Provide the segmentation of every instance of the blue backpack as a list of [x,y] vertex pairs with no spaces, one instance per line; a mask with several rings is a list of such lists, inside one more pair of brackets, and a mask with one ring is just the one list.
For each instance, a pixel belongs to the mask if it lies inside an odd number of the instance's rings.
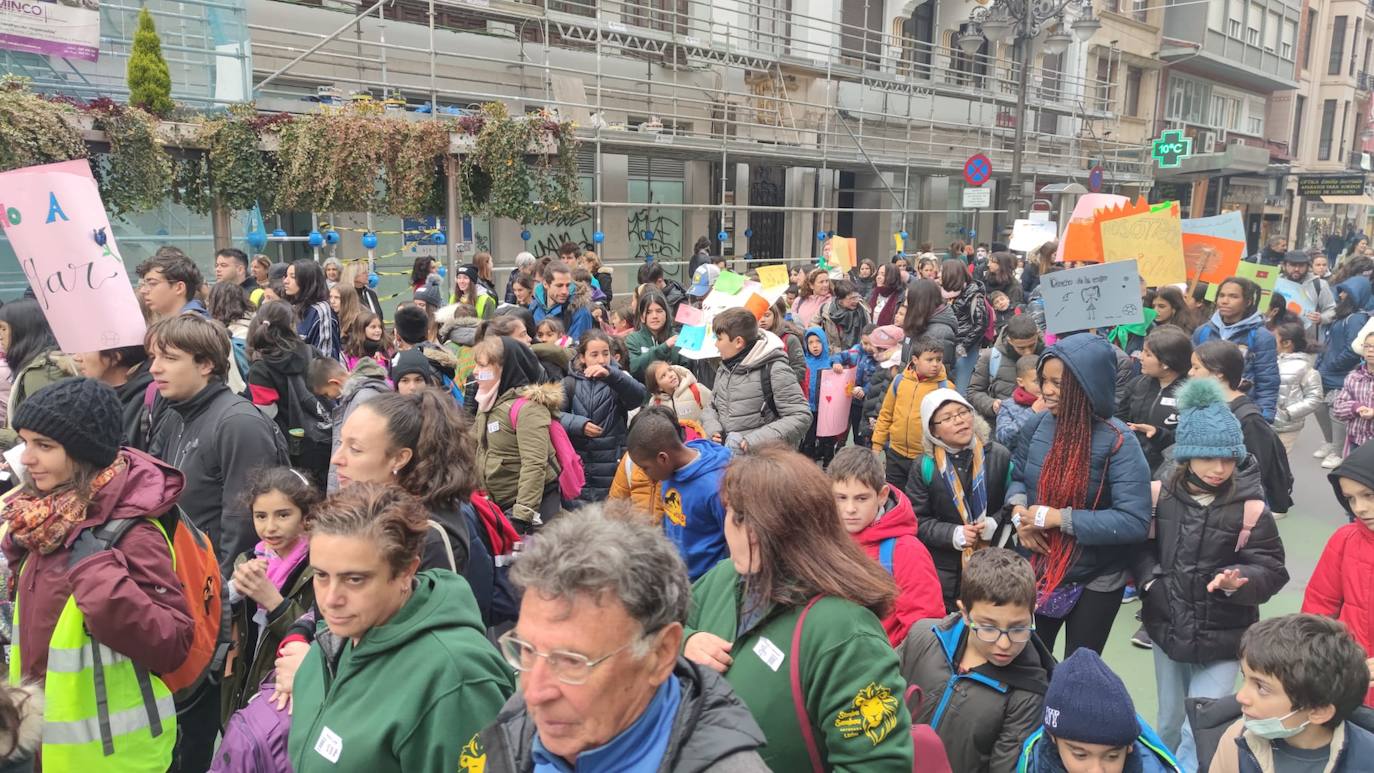
[[890,537],[885,539],[880,543],[878,560],[883,567],[890,575],[894,575],[894,568],[893,559],[897,537]]

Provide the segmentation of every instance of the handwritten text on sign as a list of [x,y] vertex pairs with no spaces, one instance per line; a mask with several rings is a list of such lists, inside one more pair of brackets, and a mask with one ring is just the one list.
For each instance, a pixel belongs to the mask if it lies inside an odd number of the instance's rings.
[[1187,281],[1183,252],[1181,224],[1175,207],[1099,222],[1104,259],[1108,262],[1135,260],[1147,285],[1154,287]]
[[145,323],[116,245],[110,224],[86,159],[18,169],[0,175],[0,221],[62,350],[75,353],[141,344],[144,338]]
[[1045,305],[1046,327],[1049,332],[1058,334],[1141,322],[1143,318],[1137,266],[1134,261],[1119,261],[1111,263],[1097,264],[1045,274],[1042,278],[1042,294]]

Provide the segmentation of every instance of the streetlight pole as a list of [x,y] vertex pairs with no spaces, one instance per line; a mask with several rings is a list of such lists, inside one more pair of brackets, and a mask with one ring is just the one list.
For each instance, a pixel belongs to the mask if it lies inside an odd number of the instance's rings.
[[1023,186],[1022,181],[1022,167],[1024,151],[1024,126],[1028,96],[1028,74],[1030,67],[1030,52],[1031,36],[1021,34],[1020,23],[1018,23],[1018,33],[1015,46],[1019,70],[1018,75],[1017,98],[1015,117],[1013,154],[1010,184],[1007,199],[1007,208],[1013,219],[1019,217],[1022,211]]

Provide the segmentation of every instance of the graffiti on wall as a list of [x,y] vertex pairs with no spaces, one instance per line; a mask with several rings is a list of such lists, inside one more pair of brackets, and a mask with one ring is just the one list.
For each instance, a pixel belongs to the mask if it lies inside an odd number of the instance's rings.
[[634,249],[634,258],[643,258],[651,256],[658,260],[678,260],[681,256],[681,223],[661,212],[651,214],[648,208],[634,211],[628,221],[628,232],[630,243]]

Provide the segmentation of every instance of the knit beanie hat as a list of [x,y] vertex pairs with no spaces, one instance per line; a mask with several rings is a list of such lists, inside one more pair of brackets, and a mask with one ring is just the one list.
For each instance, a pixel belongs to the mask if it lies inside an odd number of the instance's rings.
[[67,378],[42,388],[23,401],[14,415],[13,426],[14,430],[26,429],[51,438],[61,444],[68,456],[104,468],[113,463],[120,447],[123,434],[122,406],[114,389],[92,378]]
[[438,378],[429,360],[420,348],[412,348],[400,352],[394,357],[390,375],[392,382],[398,384],[404,376],[417,373],[425,380],[427,384],[434,385],[438,383]]
[[429,308],[437,309],[443,304],[437,276],[432,275],[423,287],[414,291],[413,298],[415,300],[423,301]]
[[894,325],[885,325],[876,328],[869,335],[870,341],[874,348],[875,352],[883,352],[901,345],[904,339],[904,333],[901,327]]
[[1140,726],[1131,697],[1121,679],[1106,665],[1095,651],[1082,646],[1055,668],[1044,699],[1044,731],[1055,738],[1117,747],[1131,745],[1141,732]]
[[1175,432],[1174,459],[1181,462],[1196,458],[1232,458],[1243,461],[1248,454],[1239,420],[1235,417],[1226,401],[1219,385],[1212,378],[1196,378],[1188,381],[1178,392],[1179,422]]

